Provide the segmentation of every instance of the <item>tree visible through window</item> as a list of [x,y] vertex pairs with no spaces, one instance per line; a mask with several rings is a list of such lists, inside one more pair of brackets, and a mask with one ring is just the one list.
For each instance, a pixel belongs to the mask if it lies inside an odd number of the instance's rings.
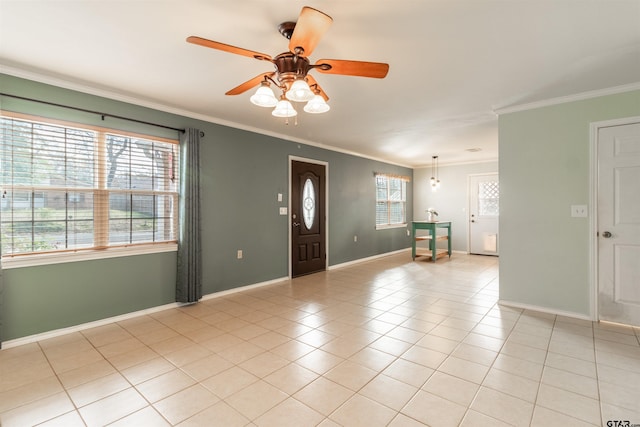
[[115,131],[98,128],[84,128],[80,125],[50,123],[19,117],[1,116],[0,121],[0,184],[2,188],[0,227],[3,256],[59,251],[106,248],[116,246],[145,243],[171,242],[176,240],[177,226],[178,181],[175,171],[178,160],[178,142],[139,135],[123,135]]
[[383,228],[396,225],[406,224],[406,185],[409,178],[385,174],[375,174],[376,188],[376,228]]

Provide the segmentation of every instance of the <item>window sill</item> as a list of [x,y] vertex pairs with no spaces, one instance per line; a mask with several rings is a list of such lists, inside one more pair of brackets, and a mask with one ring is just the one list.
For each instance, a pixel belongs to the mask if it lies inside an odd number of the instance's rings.
[[126,247],[119,247],[100,250],[89,250],[85,251],[28,255],[9,258],[2,259],[2,269],[8,269],[28,267],[83,261],[103,259],[148,254],[168,252],[176,252],[178,248],[177,243],[169,243],[167,244],[141,245]]
[[406,228],[408,225],[408,223],[402,223],[398,224],[382,225],[377,225],[375,229],[378,230],[392,229],[399,228]]

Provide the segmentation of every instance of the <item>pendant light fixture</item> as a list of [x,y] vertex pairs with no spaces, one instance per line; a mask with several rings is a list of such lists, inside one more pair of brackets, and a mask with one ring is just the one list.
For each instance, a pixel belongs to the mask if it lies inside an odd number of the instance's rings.
[[430,183],[432,191],[436,191],[440,186],[440,182],[438,172],[438,156],[432,156],[432,162],[431,167],[432,175],[431,173]]

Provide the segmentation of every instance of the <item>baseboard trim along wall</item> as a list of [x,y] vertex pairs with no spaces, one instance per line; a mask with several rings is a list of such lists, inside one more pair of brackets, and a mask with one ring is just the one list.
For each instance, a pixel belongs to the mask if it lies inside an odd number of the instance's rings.
[[73,326],[54,330],[2,342],[2,349],[5,349],[57,337],[63,335],[93,328],[129,319],[162,311],[173,308],[176,308],[185,304],[175,303],[171,303],[164,305],[150,308],[94,321]]
[[553,309],[546,307],[534,305],[520,303],[511,301],[503,300],[499,300],[497,304],[509,307],[523,309],[545,313],[555,315],[584,320],[591,321],[596,321],[591,316],[580,313],[573,312]]
[[407,251],[411,251],[411,247],[398,250],[394,251],[376,255],[368,257],[333,265],[329,266],[327,270],[333,270],[342,268],[354,265],[360,263],[370,261],[384,257],[400,253]]
[[202,298],[203,301],[217,298],[248,290],[257,288],[267,286],[289,280],[288,276],[282,278],[274,279],[267,281],[243,286],[213,293],[205,295]]
[[[52,338],[71,333],[85,330],[142,316],[152,314],[158,312],[183,306],[190,305],[186,303],[178,303],[177,302],[167,304],[103,319],[69,327],[59,329],[2,342],[2,349],[6,349],[36,342]],[[209,294],[203,296],[202,300],[207,300],[221,297],[250,289],[266,286],[288,280],[289,279],[285,277],[222,291]]]
[[[150,314],[187,305],[190,305],[176,302],[120,315],[69,327],[32,335],[2,342],[2,348],[5,349],[53,338],[70,333],[77,332]],[[208,294],[202,297],[202,301],[218,298],[248,290],[280,283],[289,280],[288,276],[266,281]],[[373,256],[330,266],[329,265],[328,270],[333,270],[365,262],[374,260],[399,253],[410,252],[411,248],[403,249]],[[529,309],[537,311],[550,312],[549,310],[542,307],[526,306],[516,303],[506,301],[499,301],[503,305]],[[591,320],[586,317],[575,313],[560,313],[553,312],[553,314],[559,314],[571,317],[576,317]],[[463,251],[452,251],[465,254],[467,253]]]
[[[71,333],[85,330],[146,315],[152,314],[157,312],[180,307],[189,304],[177,303],[171,303],[164,305],[150,308],[121,315],[59,329],[2,342],[2,348],[5,349],[36,342],[52,338]],[[267,286],[289,280],[288,276],[248,285],[204,295],[201,300],[203,301],[221,297],[244,291],[261,287]],[[327,269],[331,270],[368,261],[408,250],[406,249],[395,251],[352,261],[332,266]]]

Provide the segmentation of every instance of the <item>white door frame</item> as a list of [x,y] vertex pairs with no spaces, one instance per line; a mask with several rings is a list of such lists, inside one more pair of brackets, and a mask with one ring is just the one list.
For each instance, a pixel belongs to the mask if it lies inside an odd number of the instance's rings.
[[589,152],[590,162],[589,185],[590,189],[589,194],[589,203],[588,207],[589,223],[589,282],[591,299],[590,303],[591,307],[591,318],[594,322],[599,320],[598,305],[599,276],[598,265],[598,252],[599,252],[597,235],[598,231],[597,227],[598,221],[597,213],[598,193],[597,189],[598,185],[598,135],[601,128],[631,124],[636,123],[640,121],[640,116],[629,117],[595,122],[590,123],[590,139]]
[[[470,220],[471,208],[471,182],[472,178],[480,176],[486,176],[493,175],[499,178],[499,172],[486,172],[482,173],[468,174],[467,177],[467,209],[465,213],[466,215],[466,229],[467,241],[466,250],[467,254],[470,254],[471,234]],[[499,242],[498,247],[499,249]]]
[[329,254],[329,162],[323,161],[291,155],[289,155],[288,168],[288,186],[287,190],[288,194],[288,209],[287,213],[288,219],[287,223],[288,225],[288,278],[292,279],[292,221],[291,216],[292,208],[291,204],[292,172],[292,162],[297,161],[325,166],[325,251],[326,255],[325,262],[325,270],[328,270]]

